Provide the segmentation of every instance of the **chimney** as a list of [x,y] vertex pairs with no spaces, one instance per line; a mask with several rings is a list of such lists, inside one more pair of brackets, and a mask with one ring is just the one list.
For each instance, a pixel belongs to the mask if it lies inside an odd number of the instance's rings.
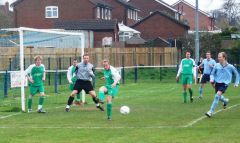
[[5,5],[5,12],[9,12],[9,2],[6,2]]

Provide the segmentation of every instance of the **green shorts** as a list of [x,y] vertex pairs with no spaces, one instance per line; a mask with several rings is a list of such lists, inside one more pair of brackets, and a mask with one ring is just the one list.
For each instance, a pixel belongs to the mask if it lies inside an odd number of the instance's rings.
[[69,85],[69,90],[72,91],[73,91],[73,89],[75,85],[77,79],[74,77],[72,79],[72,84]]
[[182,84],[185,85],[189,85],[193,83],[193,75],[182,75]]
[[69,90],[72,91],[73,91],[73,89],[75,85],[75,83],[73,83],[69,85]]
[[43,85],[41,86],[30,86],[30,93],[33,97],[36,93],[40,92],[38,93],[44,93],[44,86]]
[[111,87],[111,84],[110,86],[106,86],[107,90],[108,90],[107,94],[113,97],[115,97],[117,94],[119,89],[119,85],[115,85],[117,86],[114,88]]

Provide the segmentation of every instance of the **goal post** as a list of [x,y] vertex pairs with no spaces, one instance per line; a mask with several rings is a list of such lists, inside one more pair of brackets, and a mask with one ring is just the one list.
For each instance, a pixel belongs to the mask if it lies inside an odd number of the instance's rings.
[[[21,28],[13,29],[8,30],[11,31],[15,31],[19,33],[19,52],[20,62],[19,64],[21,76],[21,88],[20,86],[21,92],[21,108],[24,113],[26,111],[25,106],[25,90],[24,85],[25,79],[24,62],[24,49],[25,45],[24,32],[32,32],[45,33],[49,34],[62,35],[75,36],[80,37],[81,41],[80,48],[81,46],[81,60],[83,60],[85,42],[85,38],[83,33],[71,32],[55,30],[38,29],[23,27],[19,27]],[[84,92],[82,96],[84,96],[83,98],[85,101],[85,95]]]

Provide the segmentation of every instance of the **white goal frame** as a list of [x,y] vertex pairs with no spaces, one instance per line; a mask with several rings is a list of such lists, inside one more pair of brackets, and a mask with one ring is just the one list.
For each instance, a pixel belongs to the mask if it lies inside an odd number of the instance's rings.
[[24,68],[24,41],[23,37],[24,35],[24,31],[40,32],[44,33],[64,35],[80,36],[81,40],[81,57],[82,59],[84,54],[85,38],[83,33],[80,33],[69,32],[61,31],[49,30],[43,29],[39,29],[23,27],[19,27],[21,28],[8,29],[8,31],[18,31],[19,33],[19,38],[20,42],[19,46],[20,50],[20,63],[21,81],[21,108],[24,113],[26,111],[25,106],[25,94],[24,81],[25,77]]

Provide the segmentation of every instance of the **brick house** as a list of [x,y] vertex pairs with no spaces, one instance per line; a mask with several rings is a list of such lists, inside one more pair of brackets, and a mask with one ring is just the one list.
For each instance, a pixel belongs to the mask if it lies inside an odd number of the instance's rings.
[[[181,19],[186,22],[190,26],[190,30],[196,31],[195,30],[195,9],[196,11],[195,6],[189,3],[184,0],[180,0],[171,6],[173,6],[173,7],[179,11],[182,15],[181,14]],[[214,18],[207,13],[201,10],[199,10],[199,30],[202,31],[213,31],[215,28]]]
[[141,32],[141,37],[146,40],[151,40],[161,37],[164,39],[175,39],[180,37],[184,37],[187,33],[189,28],[189,26],[179,21],[163,12],[159,11],[156,11],[154,12],[137,23],[132,26],[131,27]]
[[66,20],[73,21],[71,20],[92,19],[105,19],[110,20],[111,18],[112,6],[105,2],[106,1],[98,0],[43,0],[18,0],[11,5],[13,7],[14,11],[15,23],[15,27],[18,27],[25,26],[23,27],[42,28],[50,29],[54,27],[54,23],[57,21]]
[[[118,34],[117,36],[118,30],[117,21],[115,20],[80,20],[76,21],[60,21],[56,22],[54,28],[58,29],[71,30],[83,30],[88,32],[89,33],[93,33],[94,37],[93,38],[94,43],[93,47],[100,47],[104,46],[102,40],[103,42],[103,38],[110,38],[112,42],[113,43],[118,41]],[[87,41],[90,42],[92,41]],[[90,45],[92,44],[87,44]]]
[[173,8],[173,7],[166,3],[161,0],[130,0],[129,2],[133,3],[135,5],[140,8],[141,12],[140,10],[139,15],[140,18],[144,18],[148,16],[155,11],[161,11],[177,19],[178,20],[180,16],[180,15],[177,10]]
[[112,16],[113,18],[118,20],[119,24],[120,22],[124,22],[122,23],[128,26],[135,24],[138,20],[138,18],[139,8],[130,2],[126,2],[125,0],[104,0],[113,6]]
[[7,2],[6,1],[5,5],[0,5],[0,13],[1,15],[6,17],[6,20],[5,18],[4,23],[1,23],[1,26],[5,26],[3,28],[9,27],[13,27],[13,20],[14,16],[12,11],[9,10],[9,3]]

